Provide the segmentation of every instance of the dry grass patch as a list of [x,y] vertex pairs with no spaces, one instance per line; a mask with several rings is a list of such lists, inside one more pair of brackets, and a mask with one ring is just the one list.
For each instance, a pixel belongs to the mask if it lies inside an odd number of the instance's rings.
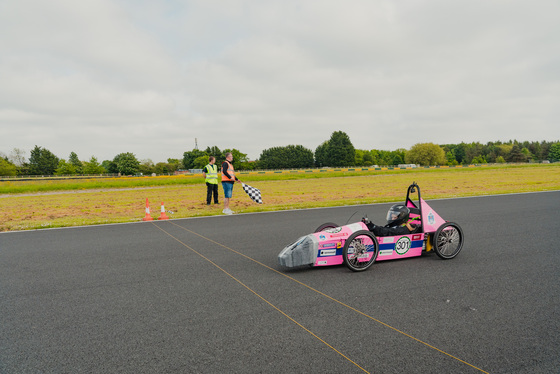
[[[427,199],[554,190],[560,190],[560,165],[545,166],[507,167],[498,168],[424,169],[404,172],[400,171],[380,173],[374,172],[360,176],[305,178],[282,180],[261,178],[247,182],[262,191],[264,205],[254,204],[243,191],[240,184],[236,184],[232,201],[232,209],[239,213],[305,208],[402,201],[411,182],[415,181],[420,185],[423,198]],[[7,231],[69,226],[141,221],[144,216],[146,198],[150,200],[151,214],[154,219],[159,218],[161,202],[165,203],[165,209],[174,212],[170,217],[178,218],[215,215],[222,214],[222,204],[205,206],[206,187],[201,181],[195,184],[162,186],[151,188],[146,187],[69,191],[28,195],[3,195],[0,199],[0,231]],[[223,194],[220,186],[220,203]]]

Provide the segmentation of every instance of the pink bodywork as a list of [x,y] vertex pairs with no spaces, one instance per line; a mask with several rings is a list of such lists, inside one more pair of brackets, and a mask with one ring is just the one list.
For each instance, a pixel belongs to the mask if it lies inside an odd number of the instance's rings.
[[[424,247],[424,241],[426,233],[435,232],[440,226],[446,222],[421,198],[422,217],[424,232],[406,235],[396,236],[377,237],[379,248],[378,255],[376,261],[399,259],[420,256]],[[314,235],[318,243],[317,256],[314,266],[324,266],[339,265],[343,263],[343,248],[347,238],[354,232],[362,230],[368,230],[367,226],[361,222],[351,224],[311,234]],[[412,208],[417,207],[409,201],[407,205]],[[416,217],[412,213],[411,218]]]

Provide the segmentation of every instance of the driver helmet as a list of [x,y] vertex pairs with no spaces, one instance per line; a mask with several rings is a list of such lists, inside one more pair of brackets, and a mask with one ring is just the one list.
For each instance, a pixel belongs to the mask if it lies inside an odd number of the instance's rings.
[[388,225],[393,226],[400,225],[408,221],[410,212],[409,208],[402,204],[394,204],[389,210],[387,214],[387,221]]

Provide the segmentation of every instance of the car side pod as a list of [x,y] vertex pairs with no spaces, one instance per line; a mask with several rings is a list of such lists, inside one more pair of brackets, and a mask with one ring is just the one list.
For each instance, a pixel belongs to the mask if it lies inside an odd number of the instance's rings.
[[278,256],[279,265],[286,267],[292,267],[315,264],[317,258],[318,240],[314,235],[308,235],[300,238],[295,242],[285,247]]

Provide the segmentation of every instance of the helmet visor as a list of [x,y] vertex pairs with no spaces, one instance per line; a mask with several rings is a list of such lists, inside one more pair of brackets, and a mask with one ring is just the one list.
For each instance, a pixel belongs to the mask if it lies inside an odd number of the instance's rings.
[[387,215],[386,219],[388,223],[394,221],[398,219],[400,212],[393,209],[390,209],[387,214]]
[[402,221],[408,219],[408,214],[409,212],[407,207],[402,205],[393,205],[389,210],[387,214],[387,222],[388,224],[392,224],[398,221]]

